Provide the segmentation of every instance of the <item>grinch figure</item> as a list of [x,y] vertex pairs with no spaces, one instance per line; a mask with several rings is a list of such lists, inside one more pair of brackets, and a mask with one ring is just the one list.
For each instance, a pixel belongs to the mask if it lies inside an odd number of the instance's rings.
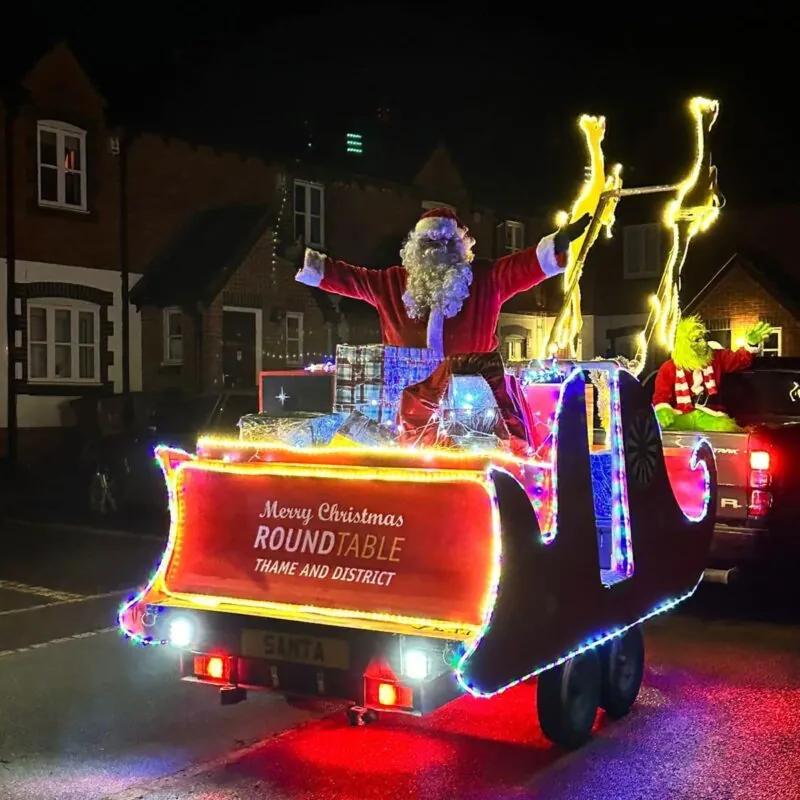
[[725,374],[746,369],[752,364],[753,355],[771,332],[771,326],[762,322],[757,323],[745,336],[746,345],[734,352],[708,342],[708,331],[699,316],[683,318],[677,326],[671,358],[660,367],[655,382],[653,403],[662,430],[736,432],[742,430],[720,405],[718,392],[721,380]]

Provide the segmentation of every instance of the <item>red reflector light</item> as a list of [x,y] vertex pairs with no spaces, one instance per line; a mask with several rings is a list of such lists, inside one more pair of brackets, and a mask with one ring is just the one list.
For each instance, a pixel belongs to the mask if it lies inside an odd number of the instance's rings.
[[380,679],[365,677],[365,706],[370,707],[379,707],[403,709],[412,709],[414,705],[413,690],[396,682],[390,682],[386,679]]
[[198,677],[219,681],[228,681],[230,673],[230,659],[226,657],[212,656],[194,656],[194,675]]
[[767,451],[759,450],[755,450],[750,452],[750,469],[755,470],[766,471],[770,469],[770,453]]
[[397,692],[394,685],[385,683],[380,683],[378,687],[378,701],[380,705],[389,706],[395,706],[397,699]]
[[770,492],[761,490],[753,490],[751,494],[749,509],[750,514],[754,516],[762,516],[767,514],[772,505],[772,495]]

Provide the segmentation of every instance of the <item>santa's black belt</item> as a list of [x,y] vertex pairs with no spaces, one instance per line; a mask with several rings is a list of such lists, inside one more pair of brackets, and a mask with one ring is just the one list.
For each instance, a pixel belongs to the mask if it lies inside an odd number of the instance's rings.
[[480,375],[486,378],[499,378],[505,376],[505,366],[501,355],[497,350],[485,353],[472,353],[449,356],[445,358],[453,375]]

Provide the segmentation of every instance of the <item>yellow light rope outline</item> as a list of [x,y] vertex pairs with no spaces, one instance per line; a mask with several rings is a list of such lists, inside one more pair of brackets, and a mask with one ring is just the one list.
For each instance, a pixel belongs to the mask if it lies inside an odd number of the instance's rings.
[[613,164],[607,176],[605,172],[605,158],[602,145],[606,129],[605,116],[582,115],[578,121],[578,126],[584,137],[588,161],[585,180],[568,214],[563,211],[556,215],[556,224],[559,229],[569,222],[575,222],[588,212],[593,218],[585,232],[570,244],[563,278],[564,300],[555,321],[541,358],[546,359],[567,348],[570,358],[577,358],[577,341],[582,328],[580,281],[586,259],[599,234],[601,228],[605,228],[607,238],[611,238],[618,195],[614,194],[622,187],[621,164]]
[[[139,602],[147,604],[150,592],[162,594],[177,606],[222,611],[226,605],[239,612],[250,610],[265,616],[306,622],[315,621],[341,626],[361,627],[370,622],[389,627],[392,632],[402,628],[412,628],[417,633],[442,638],[467,639],[477,634],[494,607],[500,580],[501,544],[500,523],[490,465],[486,470],[413,469],[398,467],[364,467],[347,465],[326,468],[314,465],[267,463],[234,464],[219,461],[215,463],[201,462],[195,459],[181,460],[177,466],[172,465],[171,458],[178,454],[185,459],[184,452],[163,448],[158,451],[157,458],[165,474],[171,501],[171,521],[169,541],[150,589]],[[176,553],[182,524],[180,508],[181,478],[187,470],[211,471],[230,474],[270,474],[293,477],[326,477],[335,479],[403,481],[413,483],[476,483],[487,492],[492,520],[492,547],[494,558],[480,625],[355,610],[297,605],[172,591],[167,587],[165,579],[169,564]]]
[[[708,139],[719,113],[719,101],[696,96],[690,100],[688,106],[693,121],[695,140],[695,157],[689,173],[678,185],[676,196],[666,204],[662,220],[670,233],[672,241],[657,292],[649,298],[649,313],[645,327],[638,336],[637,354],[628,368],[636,377],[640,376],[646,364],[648,351],[654,332],[658,332],[658,344],[669,352],[673,348],[676,328],[681,316],[679,292],[681,275],[690,244],[697,233],[704,232],[718,219],[721,205],[717,187],[717,172],[711,161]],[[700,202],[696,203],[698,192],[702,195]]]

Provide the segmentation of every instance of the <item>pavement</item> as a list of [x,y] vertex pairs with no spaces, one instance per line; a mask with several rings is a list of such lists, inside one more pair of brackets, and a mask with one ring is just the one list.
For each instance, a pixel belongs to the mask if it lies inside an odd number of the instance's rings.
[[0,520],[0,800],[308,800],[320,798],[467,800],[537,798],[552,800],[740,800],[800,800],[800,613],[796,606],[764,604],[763,598],[734,593],[729,587],[704,587],[681,610],[646,624],[648,666],[639,702],[627,719],[612,723],[599,718],[596,738],[579,752],[566,755],[545,741],[535,720],[535,685],[524,685],[485,702],[465,697],[424,719],[384,718],[366,728],[349,728],[338,703],[299,704],[274,695],[254,694],[243,704],[222,708],[213,689],[177,681],[176,653],[161,648],[141,649],[121,639],[114,627],[115,612],[122,599],[151,572],[164,544],[163,528],[138,533],[39,520],[29,523]]

